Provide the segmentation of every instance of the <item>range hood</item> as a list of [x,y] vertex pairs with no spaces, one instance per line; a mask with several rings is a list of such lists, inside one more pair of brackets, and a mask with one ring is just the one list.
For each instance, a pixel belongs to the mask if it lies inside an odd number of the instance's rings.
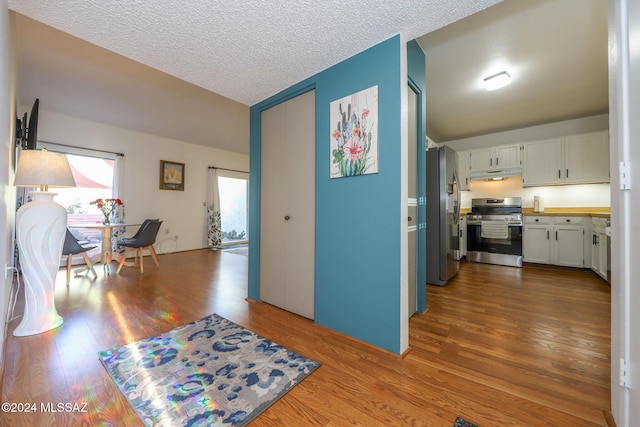
[[522,167],[517,167],[515,168],[508,168],[501,170],[488,171],[480,172],[474,172],[470,173],[469,177],[470,181],[495,180],[501,178],[511,177],[516,176],[522,176]]

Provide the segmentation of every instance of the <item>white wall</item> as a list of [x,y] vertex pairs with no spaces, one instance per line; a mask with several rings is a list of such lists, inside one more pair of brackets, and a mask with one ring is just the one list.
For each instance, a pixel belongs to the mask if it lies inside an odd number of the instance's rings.
[[[209,166],[249,171],[249,156],[141,133],[54,113],[41,109],[39,113],[38,140],[87,148],[111,151],[124,154],[124,175],[125,189],[121,197],[125,203],[126,222],[140,222],[146,218],[159,218],[164,221],[155,246],[159,253],[190,250],[206,247],[206,208],[202,205],[206,200],[207,174]],[[159,190],[159,177],[160,159],[185,163],[185,191]],[[171,235],[178,235],[178,241],[168,240],[167,228]],[[22,107],[25,112],[31,107]]]
[[[12,36],[15,23],[13,17],[9,12],[6,0],[0,0],[0,160],[0,282],[2,286],[0,292],[0,319],[7,319],[7,314],[12,284],[12,275],[9,271],[5,279],[5,266],[13,265],[13,228],[15,216],[15,191],[13,185],[13,171],[15,123],[15,76],[14,60],[15,50]],[[3,320],[0,330],[0,365],[4,364],[4,351],[6,332],[6,325]]]
[[570,185],[538,187],[522,187],[521,177],[512,177],[499,181],[471,181],[470,190],[461,192],[461,208],[471,208],[471,202],[472,198],[522,197],[523,208],[533,208],[534,194],[541,194],[545,207],[610,207],[610,184]]
[[546,138],[609,129],[609,114],[594,116],[529,127],[508,131],[455,140],[447,141],[444,143],[457,151],[494,146],[505,144],[517,143]]

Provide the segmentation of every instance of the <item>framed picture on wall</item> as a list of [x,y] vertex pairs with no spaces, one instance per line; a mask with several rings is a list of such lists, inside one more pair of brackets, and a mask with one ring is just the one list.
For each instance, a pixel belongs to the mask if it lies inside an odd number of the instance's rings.
[[185,169],[185,164],[176,162],[161,160],[160,163],[160,190],[169,190],[184,191]]

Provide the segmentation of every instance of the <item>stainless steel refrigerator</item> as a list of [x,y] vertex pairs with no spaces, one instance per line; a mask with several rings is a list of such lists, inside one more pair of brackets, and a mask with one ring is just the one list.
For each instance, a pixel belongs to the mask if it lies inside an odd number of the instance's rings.
[[457,159],[456,152],[448,146],[427,149],[426,164],[426,242],[427,246],[426,251],[427,283],[443,286],[459,271],[460,247],[459,225],[460,221],[460,191],[457,172]]

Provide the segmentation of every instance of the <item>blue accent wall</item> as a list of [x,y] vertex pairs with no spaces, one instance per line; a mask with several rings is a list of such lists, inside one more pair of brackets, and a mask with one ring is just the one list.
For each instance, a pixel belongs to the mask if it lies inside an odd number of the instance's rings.
[[416,153],[418,164],[418,248],[417,252],[418,262],[417,280],[418,284],[417,291],[417,309],[420,314],[426,310],[427,293],[426,278],[426,208],[425,204],[426,198],[426,84],[426,68],[425,55],[422,49],[416,41],[413,40],[407,43],[407,66],[409,83],[418,95],[418,115],[419,119],[418,126],[418,153]]
[[[401,193],[401,89],[401,49],[404,49],[399,36],[395,36],[316,75],[256,105],[251,107],[250,158],[251,177],[250,190],[250,213],[249,298],[259,300],[259,266],[260,112],[267,108],[310,89],[316,89],[316,174],[315,323],[396,353],[400,353],[400,258],[401,204],[406,200]],[[378,86],[378,133],[379,173],[353,177],[330,179],[330,136],[331,130],[329,106],[331,102],[376,85]]]

